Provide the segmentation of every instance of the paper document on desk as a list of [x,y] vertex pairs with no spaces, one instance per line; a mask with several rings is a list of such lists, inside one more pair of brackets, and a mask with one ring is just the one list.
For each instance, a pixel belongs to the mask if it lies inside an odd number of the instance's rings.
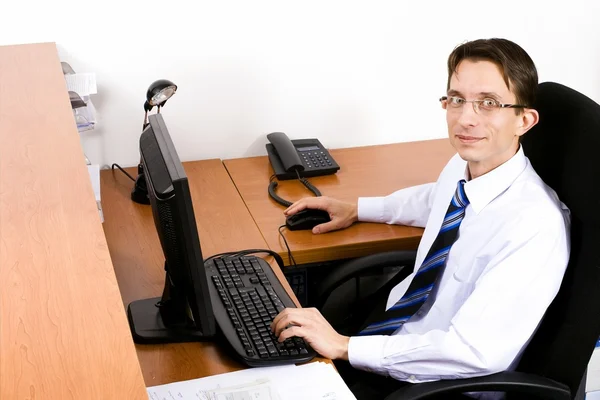
[[299,366],[292,365],[275,367],[253,368],[209,377],[157,386],[147,388],[150,400],[171,400],[175,399],[188,400],[302,400],[310,399],[333,400],[356,400],[332,365],[320,362],[315,362]]
[[[260,379],[256,381],[240,385],[208,391],[204,393],[206,400],[280,400],[280,398],[275,391],[268,379]],[[200,400],[204,400],[201,396]]]

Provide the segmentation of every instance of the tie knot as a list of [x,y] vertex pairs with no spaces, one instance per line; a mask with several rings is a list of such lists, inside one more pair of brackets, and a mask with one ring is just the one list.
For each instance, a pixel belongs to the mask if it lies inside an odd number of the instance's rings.
[[467,182],[463,179],[457,183],[457,187],[452,201],[455,206],[460,208],[464,208],[469,204],[469,200],[466,194],[464,188],[464,184]]

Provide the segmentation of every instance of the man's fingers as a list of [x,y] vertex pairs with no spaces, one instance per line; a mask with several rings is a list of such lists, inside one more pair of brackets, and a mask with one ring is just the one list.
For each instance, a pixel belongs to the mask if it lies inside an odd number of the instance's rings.
[[285,210],[284,211],[284,215],[292,215],[306,208],[306,207],[304,199],[303,199],[296,202],[295,202]]
[[325,223],[317,225],[312,229],[312,233],[315,234],[326,233],[334,230],[339,229],[339,227],[337,221],[333,220],[332,221]]
[[279,321],[274,330],[274,335],[278,336],[284,331],[288,329],[292,326],[297,326],[304,327],[309,324],[309,319],[302,316],[297,316],[287,315]]
[[284,211],[284,215],[289,216],[308,208],[311,209],[327,210],[327,201],[325,197],[309,197],[299,200],[294,203]]
[[295,336],[304,338],[306,334],[306,330],[302,327],[298,326],[292,326],[282,331],[281,334],[277,335],[278,337],[278,342],[282,342],[291,337]]
[[291,312],[295,311],[297,309],[288,308],[286,308],[278,314],[273,320],[271,324],[271,328],[273,329],[278,325],[280,321],[284,318]]
[[275,318],[271,326],[273,331],[277,336],[283,331],[291,325],[300,326],[305,326],[310,323],[310,318],[306,314],[305,310],[299,309],[286,309]]
[[289,314],[284,316],[274,325],[274,326],[272,330],[275,335],[279,336],[281,332],[287,328],[290,324],[292,324]]

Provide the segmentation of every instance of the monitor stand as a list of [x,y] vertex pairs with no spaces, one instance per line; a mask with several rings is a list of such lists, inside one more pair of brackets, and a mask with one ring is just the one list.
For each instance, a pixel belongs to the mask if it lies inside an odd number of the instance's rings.
[[[127,312],[129,323],[133,337],[135,343],[144,344],[175,343],[184,342],[205,341],[214,339],[215,335],[206,335],[194,325],[188,314],[188,308],[184,298],[176,295],[179,291],[172,288],[168,274],[165,280],[165,286],[162,297],[151,298],[130,302]],[[160,308],[156,304],[161,304]]]

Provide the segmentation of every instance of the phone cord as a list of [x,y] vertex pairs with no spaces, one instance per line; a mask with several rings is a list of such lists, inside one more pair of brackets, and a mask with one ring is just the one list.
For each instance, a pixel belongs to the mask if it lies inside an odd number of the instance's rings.
[[[268,192],[270,197],[278,203],[287,208],[293,204],[293,203],[282,198],[275,193],[275,190],[278,185],[277,181],[271,181],[268,188]],[[305,178],[298,177],[299,181],[309,190],[317,197],[322,196],[321,192]]]

